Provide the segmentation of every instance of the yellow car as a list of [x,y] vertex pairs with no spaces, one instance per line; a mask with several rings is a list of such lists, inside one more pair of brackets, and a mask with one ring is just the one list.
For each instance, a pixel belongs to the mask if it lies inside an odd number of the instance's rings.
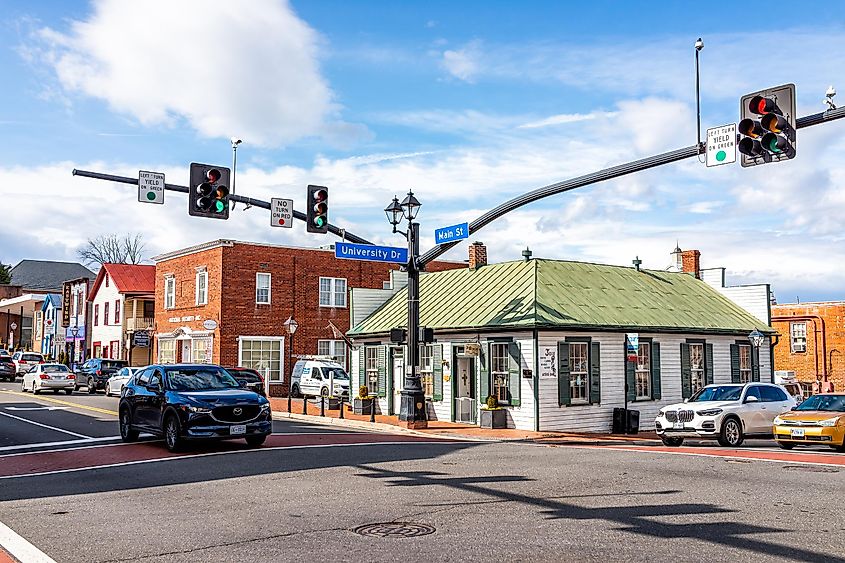
[[776,417],[773,422],[773,435],[779,446],[785,449],[791,449],[796,445],[826,445],[841,452],[845,452],[845,393],[825,393],[813,395],[791,410]]

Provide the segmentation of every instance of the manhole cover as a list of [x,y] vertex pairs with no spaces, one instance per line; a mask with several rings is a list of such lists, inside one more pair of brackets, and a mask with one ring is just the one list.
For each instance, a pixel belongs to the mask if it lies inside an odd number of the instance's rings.
[[362,536],[369,537],[393,537],[406,538],[417,537],[431,534],[435,532],[435,528],[425,524],[406,522],[389,522],[387,523],[377,523],[364,525],[356,527],[352,531]]
[[801,471],[824,473],[837,473],[839,470],[835,468],[823,466],[801,465],[787,465],[782,468],[786,470]]

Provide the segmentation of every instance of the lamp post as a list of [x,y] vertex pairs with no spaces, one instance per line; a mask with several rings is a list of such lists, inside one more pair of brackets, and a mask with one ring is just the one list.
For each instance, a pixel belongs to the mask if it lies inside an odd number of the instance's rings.
[[[425,397],[417,371],[419,350],[419,224],[414,221],[421,205],[410,190],[408,194],[401,203],[396,196],[385,210],[388,221],[393,226],[393,233],[401,233],[408,241],[408,262],[406,266],[408,277],[407,293],[408,309],[407,346],[405,377],[404,387],[401,393],[399,420],[411,428],[426,428]],[[408,221],[408,228],[405,232],[398,230],[397,226],[403,218]]]
[[[288,355],[287,359],[289,367],[291,362],[293,341],[294,335],[298,327],[298,323],[294,320],[292,316],[288,316],[290,317],[283,323],[290,337],[290,343],[288,347]],[[288,413],[291,413],[292,375],[293,371],[290,367],[289,369],[288,384],[288,391],[287,395],[288,403]]]
[[[759,381],[759,350],[765,339],[765,335],[755,328],[747,337],[754,349],[754,352],[751,363],[752,367],[752,380],[754,380],[754,372],[756,368]],[[756,366],[755,363],[755,358],[756,360]]]

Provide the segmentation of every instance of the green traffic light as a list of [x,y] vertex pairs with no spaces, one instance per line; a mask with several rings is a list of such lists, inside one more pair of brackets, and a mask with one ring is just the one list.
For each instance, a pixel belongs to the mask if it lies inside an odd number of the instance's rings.
[[223,201],[217,200],[214,203],[215,212],[220,213],[224,212],[225,208],[225,204]]
[[314,218],[314,223],[317,227],[321,228],[324,226],[325,222],[324,218],[322,216],[318,216]]

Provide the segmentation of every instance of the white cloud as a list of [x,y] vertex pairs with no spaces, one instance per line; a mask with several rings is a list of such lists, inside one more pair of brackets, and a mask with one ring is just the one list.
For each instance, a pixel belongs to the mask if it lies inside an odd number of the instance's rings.
[[[592,113],[588,114],[560,114],[547,117],[540,120],[522,124],[518,126],[518,128],[525,129],[537,128],[565,124],[574,123],[582,121],[592,120],[596,118],[598,114]],[[607,117],[609,114],[605,114]]]
[[458,50],[447,50],[443,52],[442,59],[442,65],[451,75],[466,82],[473,83],[477,74],[481,71],[479,64],[479,60],[482,56],[481,47],[481,42],[476,40],[469,43],[463,48]]

